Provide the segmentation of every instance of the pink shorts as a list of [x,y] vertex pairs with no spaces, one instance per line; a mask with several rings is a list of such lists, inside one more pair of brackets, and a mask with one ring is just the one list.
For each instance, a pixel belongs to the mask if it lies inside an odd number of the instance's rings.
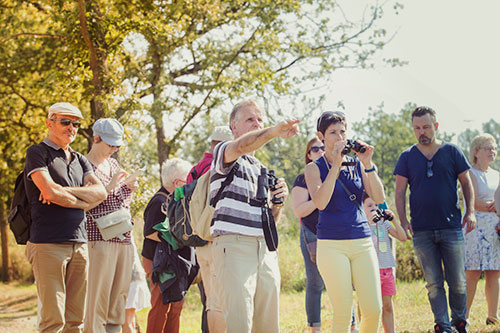
[[395,280],[392,268],[387,268],[385,269],[380,269],[381,291],[383,296],[392,296],[396,295],[396,291]]

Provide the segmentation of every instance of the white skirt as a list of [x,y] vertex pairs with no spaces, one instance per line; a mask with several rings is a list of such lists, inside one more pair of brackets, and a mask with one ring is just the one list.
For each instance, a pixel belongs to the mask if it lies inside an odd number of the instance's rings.
[[151,296],[146,280],[140,280],[138,281],[132,281],[130,287],[127,299],[125,309],[135,308],[137,312],[144,308],[151,306]]

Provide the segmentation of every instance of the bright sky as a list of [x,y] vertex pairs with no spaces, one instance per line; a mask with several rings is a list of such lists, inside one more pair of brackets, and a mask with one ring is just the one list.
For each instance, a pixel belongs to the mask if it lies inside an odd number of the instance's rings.
[[[401,1],[405,7],[398,15],[393,15],[391,8],[387,8],[384,22],[389,31],[399,31],[392,42],[381,52],[384,58],[396,57],[409,61],[409,65],[397,68],[378,67],[373,70],[342,70],[332,74],[332,90],[324,105],[324,109],[331,109],[338,100],[343,100],[351,122],[362,120],[368,113],[368,107],[374,107],[384,102],[386,112],[398,112],[408,102],[429,106],[436,110],[441,131],[459,133],[467,128],[480,129],[481,124],[491,119],[500,120],[500,102],[497,98],[500,94],[500,21],[498,17],[500,10],[500,1],[494,0],[462,1],[438,0]],[[360,13],[369,1],[361,0],[342,0],[343,9],[350,13]]]

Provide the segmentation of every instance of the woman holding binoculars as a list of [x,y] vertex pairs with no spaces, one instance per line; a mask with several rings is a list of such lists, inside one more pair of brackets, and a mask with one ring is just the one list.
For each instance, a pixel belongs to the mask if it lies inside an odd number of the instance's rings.
[[[360,332],[378,332],[382,306],[377,256],[371,238],[371,233],[366,216],[362,208],[362,195],[364,191],[377,203],[385,202],[384,190],[372,160],[374,148],[361,142],[354,145],[346,139],[347,123],[343,112],[335,112],[324,112],[320,117],[317,124],[318,136],[325,146],[325,154],[313,163],[308,164],[305,169],[305,177],[308,189],[315,207],[319,209],[319,218],[317,226],[317,264],[333,306],[333,332],[348,332],[351,323],[352,293],[353,286],[357,293],[362,317]],[[357,158],[346,155],[346,145],[356,152]]]

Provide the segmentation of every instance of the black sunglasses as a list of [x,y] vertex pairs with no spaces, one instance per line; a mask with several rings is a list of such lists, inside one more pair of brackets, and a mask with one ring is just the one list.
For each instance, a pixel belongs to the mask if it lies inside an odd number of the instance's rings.
[[433,164],[433,161],[427,161],[427,171],[426,175],[428,179],[429,178],[433,177],[433,172],[432,168]]
[[310,149],[311,152],[315,152],[316,153],[320,151],[321,149],[321,151],[325,151],[325,146],[312,146]]
[[80,121],[76,120],[72,121],[71,119],[63,118],[53,118],[52,121],[58,121],[64,126],[68,126],[71,124],[72,124],[74,128],[79,128],[81,124]]

